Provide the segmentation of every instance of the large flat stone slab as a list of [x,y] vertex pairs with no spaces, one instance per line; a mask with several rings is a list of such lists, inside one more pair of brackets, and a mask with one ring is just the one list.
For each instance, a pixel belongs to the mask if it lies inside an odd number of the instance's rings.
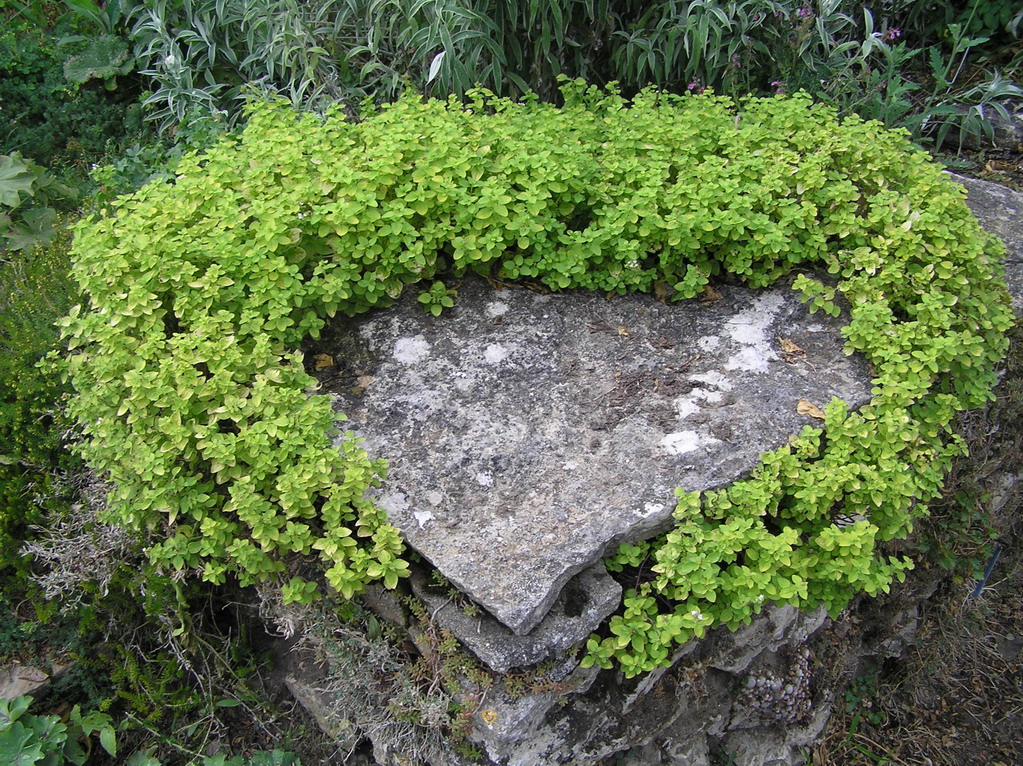
[[339,325],[321,347],[337,361],[324,382],[372,456],[388,459],[390,473],[377,499],[411,544],[451,581],[519,636],[538,626],[567,581],[622,541],[645,538],[670,526],[676,486],[695,491],[726,485],[753,469],[761,452],[777,447],[814,420],[796,411],[801,399],[823,407],[834,395],[857,407],[869,398],[869,372],[863,360],[843,354],[839,320],[808,313],[786,286],[758,292],[722,285],[717,300],[663,304],[646,295],[613,297],[584,292],[545,294],[520,288],[499,290],[475,277],[461,282],[455,308],[438,318],[426,314],[411,290],[394,306]]

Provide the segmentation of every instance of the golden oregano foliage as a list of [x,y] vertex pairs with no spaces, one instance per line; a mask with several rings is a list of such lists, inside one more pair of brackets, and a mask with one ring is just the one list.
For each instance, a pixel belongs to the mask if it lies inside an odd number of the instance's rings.
[[[573,82],[564,86],[564,106],[502,100],[478,90],[464,103],[406,97],[358,122],[298,113],[284,103],[255,103],[243,134],[180,163],[174,183],[150,185],[76,228],[75,273],[89,301],[65,321],[85,458],[114,483],[107,516],[127,528],[153,532],[150,559],[166,570],[198,570],[209,581],[285,579],[286,559],[318,556],[329,587],[349,598],[374,579],[391,586],[406,572],[399,535],[365,495],[384,473],[349,434],[333,447],[334,414],[293,349],[338,311],[351,315],[392,302],[408,284],[471,271],[506,279],[533,278],[553,288],[659,292],[683,299],[699,296],[712,278],[727,273],[756,288],[790,277],[813,311],[847,312],[846,349],[863,354],[876,370],[872,402],[853,413],[837,399],[824,407],[825,422],[767,454],[750,478],[713,493],[678,493],[677,528],[656,540],[624,547],[608,564],[614,569],[648,560],[655,577],[626,595],[624,612],[611,620],[610,635],[590,638],[586,663],[620,664],[629,676],[667,662],[671,646],[720,623],[736,628],[768,602],[840,610],[855,593],[885,590],[910,562],[884,557],[877,546],[907,534],[964,446],[949,427],[956,412],[988,401],[1012,316],[1000,271],[1001,244],[981,230],[956,187],[899,133],[853,118],[842,120],[802,95],[734,102],[711,94],[677,97],[647,90],[631,100]],[[284,586],[285,598],[306,601],[316,597],[317,585],[294,577]]]

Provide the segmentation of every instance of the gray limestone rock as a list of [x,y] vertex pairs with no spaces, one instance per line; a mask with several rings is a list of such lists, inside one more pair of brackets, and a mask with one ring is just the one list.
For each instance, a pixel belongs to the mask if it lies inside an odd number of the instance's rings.
[[362,731],[348,718],[338,716],[325,695],[318,694],[315,688],[301,679],[288,674],[283,681],[293,697],[313,718],[324,733],[331,737],[341,751],[350,752],[354,750],[362,737]]
[[825,730],[833,708],[830,703],[815,708],[807,720],[798,725],[762,727],[728,732],[721,742],[720,750],[739,766],[803,766],[808,763],[805,753]]
[[707,739],[705,735],[697,733],[681,741],[668,741],[662,749],[667,759],[665,763],[689,766],[711,766],[710,754]]
[[542,677],[536,680],[541,684],[546,683],[551,688],[516,696],[509,695],[505,683],[501,684],[490,694],[473,719],[474,739],[481,744],[494,762],[527,766],[543,762],[539,755],[552,747],[563,745],[564,738],[545,724],[553,709],[568,704],[570,699],[588,691],[600,672],[598,667],[581,668],[573,658],[564,658]]
[[485,612],[470,614],[447,597],[431,592],[423,576],[413,576],[412,587],[417,596],[423,600],[440,627],[447,629],[492,670],[503,673],[515,668],[534,665],[566,652],[589,636],[620,604],[622,587],[609,576],[603,564],[599,562],[571,579],[543,621],[526,636],[518,636]]
[[[990,111],[986,116],[992,132],[990,136],[984,133],[977,135],[964,131],[959,131],[954,124],[943,144],[943,148],[948,150],[957,148],[961,142],[962,147],[971,149],[994,148],[1005,151],[1018,153],[1023,152],[1023,106],[1017,106],[1015,113],[1009,111],[1005,117]],[[954,105],[955,110],[961,114],[965,114],[976,106]]]
[[827,618],[826,610],[822,607],[812,611],[802,611],[790,605],[779,607],[771,606],[763,610],[760,616],[748,625],[730,634],[722,633],[718,646],[717,656],[711,665],[717,669],[733,673],[737,673],[747,668],[756,656],[766,651],[774,652],[787,644],[799,644],[822,627]]
[[[790,607],[770,607],[749,626],[734,633],[718,627],[701,640],[688,643],[677,655],[673,665],[628,682],[612,671],[603,671],[588,692],[575,692],[558,706],[548,705],[547,695],[538,695],[536,701],[519,700],[520,708],[535,713],[539,704],[547,708],[544,718],[521,718],[525,725],[514,732],[504,731],[497,737],[492,727],[475,722],[473,738],[496,764],[595,764],[630,749],[645,748],[656,739],[667,763],[689,763],[675,759],[691,752],[694,764],[701,763],[710,737],[717,742],[728,740],[730,749],[746,748],[767,731],[772,753],[789,755],[805,744],[809,731],[819,732],[828,717],[820,712],[830,708],[830,700],[819,693],[807,704],[792,706],[787,703],[800,696],[785,689],[799,675],[803,694],[811,692],[813,676],[807,645],[827,622],[822,609],[806,615]],[[777,692],[763,695],[766,705],[754,708],[744,692],[749,675],[784,678]],[[657,763],[656,759],[638,756],[639,750],[624,757],[627,763]],[[783,716],[794,723],[780,728],[777,722]],[[737,731],[750,733],[727,740]]]
[[326,350],[348,365],[333,381],[337,407],[372,456],[386,458],[390,472],[377,500],[414,549],[431,561],[452,583],[519,636],[532,632],[549,611],[566,583],[621,542],[645,538],[671,525],[675,487],[696,490],[725,486],[752,469],[761,455],[814,421],[796,410],[801,398],[821,407],[836,396],[857,407],[869,398],[869,372],[863,360],[843,354],[839,320],[810,313],[785,286],[759,291],[721,285],[718,301],[663,304],[646,295],[608,297],[588,292],[545,294],[519,288],[498,291],[479,278],[462,280],[455,308],[439,318],[427,315],[411,293],[393,307],[355,319]]
[[63,666],[57,666],[49,673],[35,667],[17,664],[0,671],[0,699],[12,700],[24,695],[39,696],[48,688],[54,678],[66,672],[67,668]]
[[[617,541],[647,534],[666,522],[675,485],[691,489],[726,484],[753,466],[756,456],[808,422],[794,411],[800,397],[822,406],[835,393],[855,406],[866,399],[864,364],[841,355],[836,322],[806,315],[783,288],[755,293],[723,286],[719,302],[662,305],[641,296],[611,299],[587,294],[543,295],[519,289],[495,292],[481,282],[465,280],[451,316],[427,317],[412,296],[347,328],[335,356],[347,366],[332,381],[342,409],[373,454],[389,459],[392,473],[381,496],[411,543],[456,584],[511,629],[488,619],[465,622],[434,601],[429,611],[484,660],[509,669],[552,646],[540,638],[575,596],[561,592],[564,582],[583,583],[600,554]],[[705,764],[723,754],[744,765],[798,764],[825,728],[835,698],[833,656],[826,654],[833,642],[850,641],[839,665],[851,674],[863,659],[892,652],[909,641],[924,590],[875,614],[829,620],[823,613],[771,607],[735,634],[719,628],[679,649],[670,667],[627,682],[617,671],[581,670],[571,654],[555,662],[554,686],[541,685],[524,696],[508,694],[507,675],[486,691],[473,718],[472,738],[490,762],[504,766],[615,762]],[[969,203],[985,227],[1005,239],[1011,258],[1023,263],[1023,196],[986,182],[956,179],[968,187]],[[372,740],[378,762],[396,762],[379,711],[358,709],[351,720],[331,721],[342,741],[359,728]],[[371,599],[383,618],[402,625],[401,608],[382,590]],[[1009,285],[1018,309],[1023,309],[1023,264],[1009,260]],[[458,763],[452,754],[439,750],[420,759],[437,766]],[[327,684],[313,675],[305,681],[310,688],[350,689],[350,682]],[[780,338],[792,341],[806,354],[781,350]],[[596,575],[582,590],[589,597],[604,579]],[[1020,646],[1008,642],[998,650],[1015,657]],[[862,618],[871,628],[848,639]],[[1008,476],[1002,494],[1012,493],[1017,477]]]
[[951,178],[967,190],[967,204],[978,219],[985,230],[1000,237],[1006,245],[1007,259],[1005,268],[1007,284],[1018,314],[1023,313],[1023,194],[991,182],[950,174]]

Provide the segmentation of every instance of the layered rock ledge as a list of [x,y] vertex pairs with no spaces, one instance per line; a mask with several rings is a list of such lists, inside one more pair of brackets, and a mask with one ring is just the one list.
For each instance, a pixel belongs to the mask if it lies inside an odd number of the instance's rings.
[[[855,407],[868,399],[870,374],[864,361],[844,355],[839,320],[809,314],[790,288],[755,291],[723,285],[706,300],[664,304],[649,295],[608,296],[584,292],[549,294],[521,288],[499,289],[477,277],[460,281],[455,308],[438,318],[424,312],[414,293],[403,296],[396,306],[354,320],[329,348],[347,367],[336,370],[328,386],[370,455],[387,459],[390,474],[376,499],[413,547],[465,594],[519,636],[538,627],[566,584],[620,543],[648,537],[671,526],[676,488],[699,490],[725,486],[753,469],[762,452],[777,447],[814,420],[809,413],[838,396]],[[582,633],[591,630],[613,607],[588,611],[580,604],[578,614],[592,614]]]
[[[480,747],[485,763],[506,764],[680,763],[709,766],[713,749],[741,764],[795,766],[820,735],[844,680],[902,654],[913,641],[921,606],[938,585],[933,572],[918,572],[884,599],[859,598],[842,619],[772,607],[735,634],[720,628],[679,648],[672,665],[629,682],[614,670],[581,669],[571,647],[619,593],[601,565],[571,562],[552,578],[545,569],[576,536],[572,516],[530,516],[526,503],[501,516],[515,486],[527,497],[569,497],[586,474],[594,512],[604,510],[612,531],[593,523],[587,535],[594,552],[667,523],[635,512],[651,501],[670,507],[675,484],[688,489],[727,483],[755,464],[758,452],[779,444],[811,420],[796,411],[799,399],[822,405],[835,394],[855,405],[865,400],[868,371],[859,360],[842,356],[838,322],[809,316],[784,287],[755,293],[719,286],[720,300],[665,305],[643,296],[611,299],[589,294],[542,295],[465,280],[455,310],[437,320],[426,316],[411,294],[396,307],[345,325],[317,348],[345,365],[324,368],[324,381],[374,454],[390,459],[392,471],[381,498],[404,496],[391,513],[410,541],[486,610],[430,586],[422,573],[411,584],[433,626],[447,629],[496,673],[494,686],[473,702],[470,740]],[[375,673],[381,649],[363,636],[330,622],[327,630],[306,632],[309,651],[288,653],[283,668],[296,695],[346,751],[369,739],[374,764],[409,763],[409,753],[434,766],[470,763],[444,743],[409,740],[416,732],[389,713],[391,688]],[[969,190],[968,202],[986,229],[1006,240],[1008,284],[1018,311],[1023,309],[1023,196],[991,183],[956,177]],[[410,635],[427,657],[435,654],[392,592],[373,586],[363,599],[368,609]],[[542,620],[522,637],[486,611],[509,619],[530,612]],[[1016,491],[1017,475],[992,476],[1003,499]],[[522,583],[523,610],[501,609],[517,593],[507,582]],[[489,459],[505,455],[507,471],[498,475]],[[665,486],[666,496],[648,499],[644,491]],[[539,529],[511,532],[519,519]],[[548,579],[533,587],[530,566]],[[532,679],[532,689],[514,692],[523,678]],[[516,541],[522,558],[506,561]],[[562,360],[583,358],[575,367],[566,371]],[[664,442],[669,435],[688,432],[696,435]]]

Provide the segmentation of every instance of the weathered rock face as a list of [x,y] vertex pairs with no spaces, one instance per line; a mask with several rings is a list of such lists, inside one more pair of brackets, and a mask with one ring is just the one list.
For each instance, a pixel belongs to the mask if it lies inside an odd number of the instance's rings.
[[[590,293],[540,294],[524,289],[496,290],[480,278],[461,282],[455,308],[437,319],[425,313],[414,295],[352,324],[333,351],[337,359],[354,360],[336,386],[337,405],[372,456],[387,459],[390,473],[378,499],[413,548],[425,556],[454,584],[516,634],[526,635],[540,624],[568,581],[622,541],[646,538],[670,525],[676,487],[695,491],[726,485],[754,468],[761,452],[774,448],[814,420],[796,411],[801,399],[822,406],[836,396],[856,407],[870,397],[867,364],[843,354],[838,320],[808,314],[792,291],[783,287],[757,292],[727,285],[715,301],[661,304],[649,296],[613,297]],[[584,635],[608,612],[594,610]]]
[[1017,313],[1023,313],[1023,195],[1005,187],[991,182],[950,174],[955,181],[965,187],[967,192],[967,204],[986,230],[1000,237],[1005,243],[1008,255],[1005,267],[1006,279]]
[[[508,677],[497,676],[485,690],[463,680],[462,694],[473,703],[470,737],[490,763],[506,766],[595,765],[617,755],[618,761],[643,766],[666,763],[709,766],[711,746],[739,756],[735,762],[747,766],[802,763],[801,751],[818,737],[828,719],[833,699],[830,688],[819,686],[810,664],[811,650],[827,621],[822,609],[809,614],[790,607],[770,607],[751,625],[734,633],[715,628],[705,640],[690,642],[678,651],[671,666],[627,682],[616,672],[581,668],[572,652],[549,663],[525,692],[514,689]],[[349,657],[336,665],[337,647],[318,644],[326,660],[324,668],[298,652],[286,655],[284,671],[294,695],[318,718],[322,727],[351,749],[351,735],[362,728],[372,743],[374,762],[387,765],[421,761],[436,766],[470,764],[441,740],[410,746],[367,705],[367,696],[352,679],[353,668],[364,669],[372,664],[366,659]],[[388,678],[366,684],[387,686]],[[407,754],[415,749],[419,756],[411,761]],[[433,653],[424,643],[425,657]]]
[[[943,147],[947,149],[955,148],[961,140],[963,148],[978,149],[991,147],[1002,150],[1019,153],[1023,150],[1023,106],[1017,106],[1015,113],[1008,113],[1006,119],[994,112],[986,115],[994,135],[990,137],[986,135],[975,136],[968,133],[960,133],[954,129],[949,132]],[[970,107],[962,106],[957,106],[956,110],[961,114],[965,114]]]
[[[566,763],[596,764],[617,753],[644,744],[660,732],[673,731],[675,740],[690,749],[689,759],[677,763],[707,764],[707,738],[733,738],[730,748],[755,747],[756,736],[748,736],[749,730],[785,725],[794,731],[759,751],[770,754],[767,760],[740,761],[752,765],[776,759],[789,760],[795,750],[813,739],[821,730],[811,709],[810,679],[804,650],[798,649],[826,622],[823,610],[805,614],[788,607],[768,609],[757,623],[735,633],[714,630],[715,641],[691,642],[677,653],[673,668],[663,668],[642,678],[624,684],[607,672],[575,689],[556,706],[549,704],[546,716],[509,729],[500,723],[525,701],[506,701],[498,695],[489,702],[492,715],[477,725],[475,734],[493,762],[515,766]],[[830,698],[826,694],[815,699],[819,709],[830,707]],[[636,755],[634,763],[659,762]],[[534,704],[544,697],[535,695]]]
[[[643,297],[608,300],[595,295],[540,295],[521,290],[495,290],[467,279],[451,316],[429,319],[411,297],[344,330],[344,340],[323,347],[348,365],[329,380],[370,451],[391,461],[391,475],[381,496],[411,543],[486,611],[415,578],[412,586],[435,628],[449,629],[466,648],[496,672],[487,686],[466,680],[460,692],[473,702],[470,738],[492,764],[599,764],[612,757],[629,764],[710,766],[712,749],[745,766],[800,764],[828,721],[838,679],[900,654],[913,639],[921,603],[935,588],[934,573],[912,572],[907,583],[882,599],[857,599],[847,619],[772,607],[735,634],[720,628],[678,649],[672,665],[628,682],[619,672],[580,668],[573,647],[615,606],[621,590],[596,560],[615,541],[646,535],[669,521],[673,486],[694,489],[728,483],[753,466],[757,456],[808,422],[795,411],[799,398],[821,405],[836,394],[855,406],[867,397],[865,366],[841,355],[837,324],[807,316],[784,289],[751,293],[729,286],[719,301],[665,306]],[[372,675],[380,661],[371,642],[360,636],[351,639],[346,674],[331,666],[333,684],[323,684],[322,671],[290,679],[298,696],[350,748],[361,732],[372,741],[375,763],[408,763],[410,756],[437,766],[467,763],[444,742],[409,747],[413,727],[388,715],[391,673]],[[1023,309],[1023,196],[988,183],[959,178],[982,225],[1007,241],[1009,286],[1018,309]],[[407,630],[425,658],[437,655],[392,593],[374,587],[365,601],[380,618]],[[1017,478],[1006,475],[992,498],[1011,494]],[[326,656],[340,633],[326,630],[318,641]],[[535,682],[527,694],[513,685],[526,676]]]
[[603,564],[598,562],[571,579],[541,623],[526,636],[518,636],[487,613],[479,610],[470,615],[450,598],[432,593],[420,573],[413,574],[412,587],[417,597],[423,600],[440,627],[451,631],[477,657],[493,670],[502,673],[517,668],[535,665],[551,657],[565,653],[587,638],[621,603],[622,587],[609,576]]
[[54,679],[62,675],[69,668],[59,665],[52,666],[50,673],[31,666],[24,666],[16,663],[12,666],[0,669],[0,699],[12,700],[24,695],[37,697],[44,693]]

